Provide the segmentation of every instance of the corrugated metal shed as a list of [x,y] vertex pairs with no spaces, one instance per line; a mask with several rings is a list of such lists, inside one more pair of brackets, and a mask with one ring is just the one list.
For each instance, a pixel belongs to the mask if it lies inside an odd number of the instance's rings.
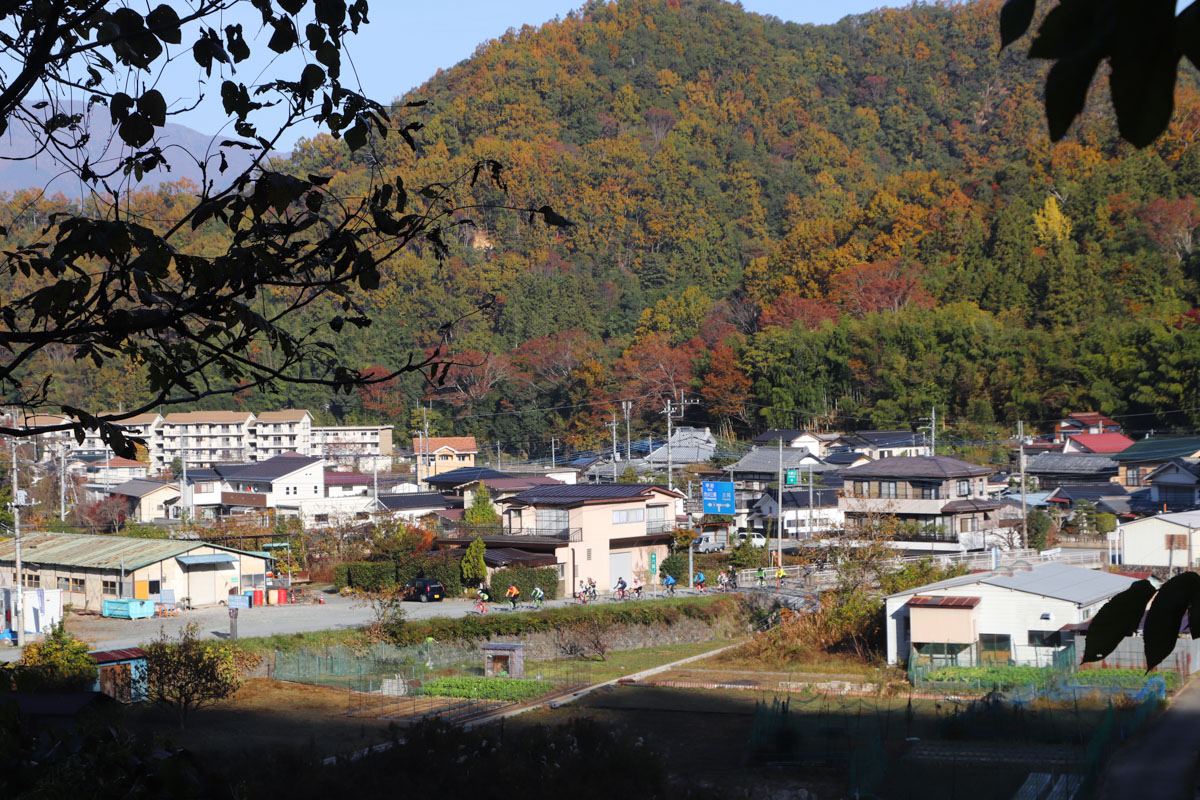
[[[175,558],[202,547],[212,547],[232,553],[246,553],[240,550],[193,540],[147,539],[102,535],[34,532],[22,535],[22,558],[29,565],[53,565],[97,569],[124,569],[129,571],[170,558]],[[15,558],[15,546],[12,540],[0,541],[0,562],[13,562]]]

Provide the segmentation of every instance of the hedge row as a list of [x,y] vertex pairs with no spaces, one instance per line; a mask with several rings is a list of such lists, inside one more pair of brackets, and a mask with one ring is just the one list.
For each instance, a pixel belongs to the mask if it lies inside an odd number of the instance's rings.
[[606,626],[629,625],[672,625],[684,620],[699,620],[711,624],[723,619],[741,620],[746,613],[743,605],[733,596],[714,596],[701,598],[685,598],[670,600],[646,600],[633,603],[547,608],[536,612],[497,614],[456,618],[437,618],[407,621],[394,626],[389,631],[392,642],[398,645],[419,644],[431,638],[441,642],[480,640],[573,628],[596,622]]
[[536,586],[543,590],[547,599],[556,599],[559,581],[557,569],[552,567],[536,568],[521,566],[511,566],[496,570],[492,575],[490,591],[491,598],[496,601],[502,600],[509,585],[514,585],[520,592],[519,600],[524,601],[532,601],[532,590]]
[[335,567],[334,586],[337,591],[349,587],[362,591],[381,591],[403,585],[417,578],[428,578],[439,580],[446,588],[447,596],[456,597],[462,595],[461,555],[450,551],[408,555],[385,561],[359,561],[340,564]]

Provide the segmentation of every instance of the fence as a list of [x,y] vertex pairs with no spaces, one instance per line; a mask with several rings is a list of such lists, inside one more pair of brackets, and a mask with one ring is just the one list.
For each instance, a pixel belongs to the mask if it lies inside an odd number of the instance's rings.
[[[535,699],[565,694],[592,683],[592,664],[579,662],[525,662],[525,679],[483,678],[483,651],[478,648],[460,648],[433,643],[404,647],[377,644],[360,650],[342,646],[281,652],[275,654],[274,678],[343,689],[347,692],[347,713],[351,715],[390,718],[409,718],[437,716],[455,721],[463,721],[510,706]],[[479,679],[462,694],[476,695],[467,697],[446,696],[433,681],[444,678]]]
[[[908,661],[908,677],[911,684],[924,689],[943,690],[968,689],[988,691],[996,687],[997,680],[1009,680],[1012,685],[1034,683],[1043,686],[1076,672],[1076,652],[1073,644],[1057,647],[1023,647],[1017,650],[1011,649],[1000,653],[981,651],[978,641],[953,653],[921,653],[912,648]],[[959,677],[951,681],[941,681],[930,677],[946,667],[991,668],[997,670],[990,674],[981,672],[977,678]]]
[[[1049,776],[1052,782],[1077,783],[1087,770],[1097,771],[1116,740],[1137,730],[1157,707],[1157,694],[1151,691],[1152,703],[1138,699],[1136,708],[1116,709],[1104,702],[1047,704],[1034,709],[995,693],[969,702],[897,697],[862,698],[818,696],[759,701],[746,743],[749,764],[803,767],[805,776],[842,784],[834,796],[939,797],[1012,797],[1030,774]],[[1103,738],[1093,734],[1104,720],[1110,720]]]

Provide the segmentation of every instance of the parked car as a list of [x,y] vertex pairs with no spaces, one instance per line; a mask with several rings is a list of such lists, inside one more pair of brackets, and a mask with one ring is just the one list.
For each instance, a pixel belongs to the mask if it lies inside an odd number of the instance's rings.
[[722,544],[716,541],[715,537],[711,534],[703,534],[695,540],[694,545],[695,551],[699,553],[711,553],[720,552],[725,549]]
[[738,538],[740,542],[748,541],[755,546],[760,547],[765,547],[768,543],[766,538],[761,533],[753,532],[749,533],[743,532],[738,534]]
[[445,586],[437,580],[425,578],[419,578],[407,583],[402,589],[401,596],[403,600],[416,600],[421,602],[440,601],[444,599],[445,593]]

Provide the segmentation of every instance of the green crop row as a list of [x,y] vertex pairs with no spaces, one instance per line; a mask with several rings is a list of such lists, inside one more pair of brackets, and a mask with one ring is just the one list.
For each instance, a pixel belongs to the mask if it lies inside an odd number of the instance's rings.
[[1045,685],[1056,674],[1044,668],[1028,666],[1001,666],[979,667],[950,666],[941,668],[928,673],[923,679],[928,682],[988,688],[995,687],[1003,689],[1030,684]]
[[1068,681],[1072,686],[1091,687],[1112,687],[1136,689],[1142,688],[1151,677],[1159,676],[1163,678],[1169,690],[1175,690],[1180,684],[1179,676],[1173,672],[1154,672],[1149,674],[1139,669],[1102,668],[1082,670],[1071,676]]
[[453,677],[434,679],[423,684],[423,693],[428,696],[466,698],[490,699],[515,702],[531,699],[546,694],[554,685],[538,681],[506,678],[483,678]]

